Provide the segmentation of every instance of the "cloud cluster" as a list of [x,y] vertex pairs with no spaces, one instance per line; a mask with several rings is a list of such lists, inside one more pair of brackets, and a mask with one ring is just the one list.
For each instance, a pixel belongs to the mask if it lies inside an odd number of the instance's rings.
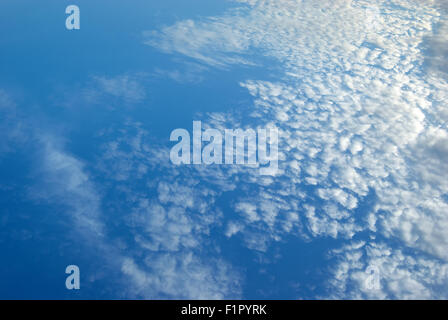
[[[330,280],[331,298],[342,298],[349,297],[355,299],[447,299],[446,288],[448,284],[448,265],[438,260],[404,248],[392,248],[384,242],[374,242],[368,243],[361,241],[352,243],[332,252],[337,261],[332,271],[334,277]],[[369,286],[370,277],[372,277],[372,273],[366,272],[369,268],[377,273],[379,283],[377,287]]]
[[210,238],[211,230],[221,224],[222,213],[219,207],[214,207],[214,200],[218,192],[205,185],[200,179],[176,170],[169,162],[169,150],[151,139],[150,134],[137,123],[128,123],[122,130],[121,134],[103,147],[104,152],[98,162],[98,169],[104,172],[107,185],[113,186],[111,192],[121,199],[120,204],[110,201],[113,206],[118,206],[115,224],[126,226],[119,237],[126,251],[126,258],[123,263],[121,271],[131,279],[133,284],[129,290],[130,296],[148,298],[220,299],[225,298],[236,298],[240,296],[240,275],[229,263],[220,258],[219,250]]
[[[240,218],[228,224],[226,234],[231,237],[244,229],[248,245],[257,243],[260,250],[266,249],[266,241],[276,240],[293,230],[305,237],[328,236],[352,239],[363,230],[386,237],[416,251],[418,255],[411,264],[401,266],[409,269],[396,278],[389,274],[391,296],[406,298],[418,291],[418,286],[426,287],[427,297],[435,295],[428,281],[420,281],[412,290],[411,270],[431,261],[440,261],[440,283],[446,285],[444,269],[448,260],[448,233],[447,175],[446,160],[447,82],[439,76],[425,72],[425,39],[435,33],[433,28],[441,19],[438,4],[430,1],[423,5],[417,1],[321,1],[313,6],[307,1],[251,1],[240,1],[246,5],[220,16],[194,21],[181,21],[158,32],[145,33],[147,43],[166,52],[178,53],[216,67],[234,64],[251,64],[251,56],[256,52],[278,60],[282,65],[278,81],[248,80],[241,83],[255,99],[249,117],[239,118],[233,126],[246,125],[256,126],[275,125],[280,129],[281,174],[270,178],[259,177],[250,170],[237,168],[227,169],[223,175],[230,185],[238,182],[236,176],[243,176],[246,184],[251,184],[249,197],[258,199],[256,203],[248,201],[248,196],[242,195],[235,202],[234,209],[241,214]],[[207,119],[213,127],[225,126],[236,115],[214,114]],[[372,22],[364,18],[367,11],[376,23],[371,27]],[[409,288],[410,293],[398,292],[400,287]],[[286,220],[294,227],[282,228]],[[256,243],[251,241],[255,232],[258,236]],[[207,174],[198,169],[200,178]],[[422,272],[421,279],[430,274]]]

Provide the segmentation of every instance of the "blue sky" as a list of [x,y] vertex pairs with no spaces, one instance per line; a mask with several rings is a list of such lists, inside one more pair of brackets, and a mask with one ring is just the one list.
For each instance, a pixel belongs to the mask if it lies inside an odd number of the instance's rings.
[[[89,1],[4,1],[0,5],[0,128],[3,135],[0,144],[0,299],[213,299],[232,298],[255,299],[447,299],[448,287],[448,166],[448,160],[446,45],[446,1],[385,1],[205,1],[110,1],[106,4]],[[258,169],[242,165],[173,165],[170,161],[170,132],[179,127],[191,132],[193,121],[202,121],[204,128],[279,128],[279,172],[261,176]],[[65,268],[73,263],[81,268],[81,290],[65,289]],[[72,3],[80,6],[81,30],[65,29],[65,8]],[[372,267],[378,275],[379,286],[369,288]]]

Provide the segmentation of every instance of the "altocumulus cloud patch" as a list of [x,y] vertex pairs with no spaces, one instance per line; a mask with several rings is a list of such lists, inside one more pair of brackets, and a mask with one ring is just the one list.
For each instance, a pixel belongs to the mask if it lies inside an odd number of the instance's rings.
[[[245,5],[218,17],[181,21],[156,32],[145,32],[146,43],[169,53],[177,52],[216,67],[235,64],[250,64],[247,57],[251,50],[259,50],[281,62],[283,75],[276,82],[250,78],[240,84],[255,98],[250,116],[258,125],[273,124],[280,129],[281,174],[263,179],[247,171],[248,180],[258,191],[258,203],[249,203],[242,193],[234,208],[242,214],[228,226],[228,237],[258,224],[260,233],[254,238],[256,231],[243,233],[248,246],[260,250],[266,249],[269,242],[292,232],[307,238],[323,237],[344,238],[348,243],[359,234],[370,234],[367,244],[361,245],[368,253],[361,257],[379,265],[386,285],[376,298],[443,297],[446,285],[447,237],[448,217],[446,159],[446,107],[447,83],[443,78],[425,71],[425,39],[434,33],[433,27],[440,22],[439,6],[436,2],[398,1],[394,2],[322,1],[315,5],[296,1],[239,1]],[[345,268],[346,276],[330,282],[338,289],[330,296],[347,297],[373,297],[362,290],[361,281],[356,282],[359,290],[348,292],[343,289],[347,282],[358,277],[352,261],[347,258],[338,268]],[[232,121],[233,115],[211,115],[208,120],[213,124]],[[374,28],[366,25],[361,17],[374,11]],[[368,207],[360,209],[360,205],[372,194],[376,200]],[[223,175],[228,184],[232,179],[232,169]],[[379,261],[374,249],[383,252],[384,257]],[[202,179],[207,173],[206,169],[197,173]],[[409,263],[392,262],[408,258]],[[413,267],[421,271],[413,273]]]

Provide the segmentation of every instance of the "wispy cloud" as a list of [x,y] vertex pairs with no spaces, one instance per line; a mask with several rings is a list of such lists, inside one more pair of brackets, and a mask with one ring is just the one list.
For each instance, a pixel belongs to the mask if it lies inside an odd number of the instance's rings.
[[124,99],[124,100],[137,102],[141,101],[145,98],[146,94],[145,89],[138,77],[126,75],[115,76],[117,77],[94,76],[93,79],[97,84],[99,88],[99,90],[105,94]]

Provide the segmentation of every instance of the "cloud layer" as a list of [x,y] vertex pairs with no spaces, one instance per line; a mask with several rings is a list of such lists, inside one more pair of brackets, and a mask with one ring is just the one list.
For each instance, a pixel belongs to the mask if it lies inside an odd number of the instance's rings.
[[[229,237],[243,230],[248,247],[264,251],[268,242],[295,231],[305,238],[322,237],[354,239],[360,232],[388,238],[400,247],[412,250],[410,264],[403,263],[400,267],[405,269],[399,277],[394,273],[384,272],[385,281],[393,283],[380,296],[384,298],[437,297],[440,292],[432,290],[429,271],[422,271],[414,280],[411,269],[435,262],[440,285],[446,285],[446,263],[448,259],[448,222],[446,150],[447,138],[446,119],[448,85],[444,79],[433,73],[425,73],[425,39],[434,35],[434,28],[442,19],[436,2],[400,1],[322,1],[313,5],[307,1],[238,1],[245,5],[217,17],[179,22],[158,32],[145,33],[146,43],[169,53],[178,53],[215,67],[237,64],[256,64],[256,59],[250,60],[256,51],[281,62],[278,82],[249,79],[241,83],[255,99],[249,117],[232,120],[237,115],[223,114],[210,114],[208,121],[213,128],[274,125],[280,129],[281,174],[270,178],[260,177],[250,170],[232,168],[217,176],[226,178],[220,184],[231,185],[237,183],[237,176],[244,175],[252,194],[239,196],[234,206],[241,218],[228,224],[226,233]],[[202,180],[209,172],[205,169],[197,169]],[[349,292],[343,297],[358,297],[357,293]],[[395,255],[406,255],[399,248]],[[348,278],[355,271],[347,269]]]

